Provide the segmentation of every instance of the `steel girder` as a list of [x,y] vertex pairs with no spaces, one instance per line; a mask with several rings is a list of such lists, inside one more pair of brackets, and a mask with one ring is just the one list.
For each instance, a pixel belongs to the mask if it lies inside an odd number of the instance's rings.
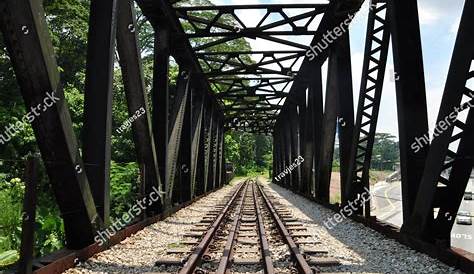
[[[199,195],[203,191],[201,187],[197,181],[198,176],[199,163],[202,158],[203,151],[201,149],[201,145],[203,141],[202,134],[204,110],[204,96],[194,93],[192,102],[192,129],[191,166],[191,181],[192,187],[191,192],[194,198]],[[201,179],[200,181],[202,184],[202,177],[198,177]]]
[[153,109],[152,118],[153,130],[158,166],[162,188],[166,194],[168,186],[166,180],[168,172],[167,165],[169,134],[169,129],[168,118],[170,110],[169,77],[170,47],[170,31],[164,27],[157,34],[155,31],[154,54],[153,85],[152,92],[152,103]]
[[[253,37],[265,35],[310,35],[315,32],[309,29],[311,24],[317,15],[324,12],[326,4],[282,4],[278,5],[245,5],[209,6],[187,7],[177,7],[176,10],[179,17],[187,21],[192,27],[192,31],[187,35],[192,38],[205,37],[225,37],[232,36],[239,37],[244,36]],[[265,10],[265,13],[255,26],[247,26],[236,11],[249,9],[256,10]],[[278,14],[282,19],[269,23],[265,20],[273,14]],[[287,12],[292,9],[304,10],[305,12],[294,16]],[[213,17],[211,20],[198,16],[205,12],[212,13]],[[303,26],[299,26],[295,21],[307,20]],[[228,21],[232,17],[239,25],[233,25]],[[272,30],[278,27],[282,28],[286,27],[291,30]]]
[[400,158],[402,185],[402,193],[403,215],[404,222],[406,222],[413,212],[416,195],[418,191],[425,164],[427,154],[429,146],[425,146],[416,154],[411,147],[411,144],[417,137],[422,136],[428,132],[428,124],[426,94],[419,21],[418,14],[417,1],[409,1],[405,2],[397,1],[388,1],[394,61],[394,67],[397,74],[396,87],[397,107],[399,136]]
[[193,195],[192,190],[193,188],[191,179],[192,157],[193,153],[192,147],[193,135],[193,109],[192,107],[193,103],[192,99],[195,92],[192,83],[193,75],[190,75],[190,83],[189,90],[185,96],[186,102],[183,111],[182,129],[180,135],[179,141],[180,141],[178,154],[176,175],[179,179],[179,192],[175,194],[179,195],[179,203],[183,203],[191,200]]
[[323,103],[322,76],[320,67],[315,67],[313,76],[309,82],[308,93],[308,103],[307,116],[309,116],[306,121],[307,129],[307,137],[306,141],[307,145],[304,156],[306,168],[309,172],[305,177],[310,197],[315,197],[316,189],[316,169],[319,165],[319,157],[321,149],[322,134],[321,134],[323,126],[323,112],[324,114]]
[[[93,242],[95,231],[103,227],[103,222],[96,209],[92,193],[74,133],[70,116],[60,81],[60,76],[47,26],[43,8],[39,1],[15,0],[13,1],[0,1],[0,25],[22,94],[28,111],[38,107],[42,108],[43,112],[33,120],[32,125],[45,166],[53,187],[54,192],[64,223],[67,248],[81,248]],[[51,93],[60,99],[48,109],[44,109],[43,100]]]
[[[369,189],[369,171],[371,162],[375,133],[377,124],[386,66],[390,36],[390,27],[386,1],[374,1],[371,5],[368,20],[365,51],[364,58],[361,83],[354,136],[352,143],[349,167],[349,173],[345,182],[345,190],[341,194],[342,203],[345,204],[349,201],[353,201],[360,195],[365,192],[364,188]],[[365,216],[370,216],[370,199],[364,206]],[[362,208],[358,208],[358,214],[362,213]]]
[[339,137],[339,142],[341,165],[341,183],[347,178],[347,168],[349,157],[350,144],[352,140],[354,118],[352,101],[346,98],[353,98],[349,39],[348,32],[337,40],[331,50],[328,67],[327,92],[321,133],[322,137],[319,157],[318,168],[316,191],[318,199],[324,202],[329,202],[330,194],[330,186],[333,158],[335,139],[336,132]]
[[[300,142],[299,138],[300,132],[300,127],[298,113],[298,105],[294,104],[289,104],[286,112],[285,113],[288,117],[288,127],[290,139],[291,148],[291,152],[289,160],[289,165],[294,165],[296,160],[300,155]],[[292,184],[291,185],[293,190],[298,191],[300,187],[301,179],[300,167],[298,164],[292,171],[290,175]]]
[[[269,133],[274,125],[276,116],[287,95],[283,90],[288,89],[298,71],[297,66],[303,59],[308,47],[304,45],[280,38],[281,35],[310,35],[315,34],[316,17],[326,10],[327,4],[286,4],[280,5],[201,6],[197,7],[175,6],[174,11],[177,18],[181,19],[183,24],[187,24],[191,29],[184,34],[190,41],[203,70],[205,77],[209,80],[217,98],[223,103],[225,116],[234,116],[231,121],[227,120],[225,125],[226,129],[242,129],[249,132],[264,133]],[[224,52],[216,50],[220,44],[245,37],[256,39],[264,39],[272,42],[291,47],[291,50],[245,51],[236,51]],[[263,14],[260,22],[253,26],[249,26],[244,23],[239,12],[247,9],[262,10]],[[244,110],[252,110],[256,117],[265,118],[265,122],[257,123],[246,119]],[[211,19],[201,16],[212,14]],[[281,18],[275,19],[278,14]]]
[[[474,61],[474,3],[466,0],[460,24],[449,71],[436,125],[435,132],[427,158],[425,167],[416,198],[413,211],[403,228],[408,234],[446,247],[450,247],[450,232],[452,228],[468,182],[473,169],[474,160],[474,112],[472,108],[474,104],[474,91],[467,84],[474,79],[473,65]],[[436,218],[432,215],[437,211]]]
[[[311,138],[312,134],[307,134],[313,130],[312,126],[308,126],[307,121],[312,119],[312,113],[308,111],[310,107],[310,103],[307,102],[308,88],[303,88],[298,91],[298,96],[295,96],[297,101],[297,121],[296,125],[298,126],[298,159],[304,158],[307,149],[311,151],[312,150],[311,143],[312,145]],[[308,181],[308,174],[311,174],[311,167],[308,166],[303,159],[303,162],[299,165],[298,170],[298,177],[299,183],[298,188],[298,192],[303,193],[307,193],[307,189],[310,184],[310,178]]]
[[113,81],[113,67],[115,51],[117,12],[116,0],[92,0],[90,9],[87,60],[84,99],[83,155],[86,173],[87,173],[99,216],[108,224],[110,212],[110,173],[111,151],[112,115]]
[[[142,65],[139,57],[140,51],[137,44],[136,21],[134,8],[131,1],[119,1],[118,6],[117,35],[117,47],[127,101],[130,118],[140,112],[142,118],[135,121],[132,126],[133,138],[135,145],[137,157],[137,161],[142,171],[144,183],[141,187],[144,198],[148,198],[154,187],[160,191],[159,195],[161,195],[161,180],[158,168],[158,163],[152,127],[150,111],[144,80]],[[163,200],[161,198],[159,202],[147,208],[147,215],[153,215],[161,211],[161,204]],[[146,112],[142,114],[142,109]],[[149,200],[145,202],[149,205]]]
[[[193,75],[189,71],[181,70],[178,77],[176,92],[173,102],[173,106],[171,109],[168,124],[169,122],[169,139],[167,151],[167,161],[166,165],[167,169],[166,180],[166,186],[164,190],[166,193],[164,199],[166,205],[169,206],[174,202],[180,202],[181,189],[182,185],[176,183],[177,176],[180,172],[182,168],[179,164],[179,156],[183,143],[186,145],[187,153],[189,153],[190,149],[189,143],[190,139],[189,136],[183,136],[183,127],[187,127],[189,131],[189,125],[183,126],[184,124],[186,115],[190,112],[188,107],[187,107],[190,102],[191,84]],[[186,159],[187,169],[190,169],[190,163]],[[185,184],[190,184],[190,182],[186,182]]]

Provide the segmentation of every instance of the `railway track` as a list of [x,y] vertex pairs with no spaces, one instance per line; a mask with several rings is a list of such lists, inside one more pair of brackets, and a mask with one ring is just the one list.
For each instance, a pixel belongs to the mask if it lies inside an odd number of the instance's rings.
[[327,251],[321,248],[321,242],[316,235],[309,233],[303,224],[293,217],[291,212],[279,203],[277,199],[267,192],[264,187],[255,180],[248,179],[242,183],[236,186],[232,194],[227,196],[194,227],[191,232],[186,234],[180,249],[168,250],[167,255],[159,258],[156,263],[164,273],[196,274],[213,273],[219,274],[230,273],[321,273],[320,267],[338,265],[338,261],[327,256]]

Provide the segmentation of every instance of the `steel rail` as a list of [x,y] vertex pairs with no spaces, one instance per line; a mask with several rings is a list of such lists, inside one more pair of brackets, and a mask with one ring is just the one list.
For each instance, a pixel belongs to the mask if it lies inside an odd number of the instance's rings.
[[222,222],[225,216],[239,195],[244,186],[247,186],[248,180],[238,186],[238,188],[226,204],[226,205],[223,209],[219,215],[215,220],[201,241],[178,273],[181,274],[189,274],[193,273],[199,261],[204,254],[213,238],[218,228]]
[[268,197],[266,195],[261,186],[258,183],[257,186],[270,212],[272,217],[276,224],[284,240],[289,247],[293,257],[296,263],[299,273],[310,274],[314,273],[312,268],[308,264],[290,234],[286,228]]
[[256,212],[258,229],[260,240],[262,256],[264,259],[264,270],[266,274],[271,274],[275,273],[275,269],[274,269],[272,261],[271,254],[269,247],[268,241],[265,234],[265,228],[263,222],[263,218],[261,214],[260,208],[258,206],[258,202],[257,193],[255,190],[255,185],[257,184],[252,184],[252,190],[255,209]]
[[230,264],[229,264],[231,260],[236,238],[238,233],[237,233],[240,226],[243,209],[244,202],[246,197],[248,188],[248,183],[243,191],[242,198],[237,207],[236,212],[237,210],[237,215],[234,220],[227,239],[222,256],[215,274],[225,274]]

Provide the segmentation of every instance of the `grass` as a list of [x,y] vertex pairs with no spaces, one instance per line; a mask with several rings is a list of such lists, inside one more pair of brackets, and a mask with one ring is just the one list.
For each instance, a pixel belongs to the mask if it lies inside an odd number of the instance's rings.
[[167,245],[167,248],[169,249],[176,248],[180,248],[185,246],[179,243],[171,243]]
[[370,179],[369,180],[371,185],[373,185],[380,181],[384,181],[393,171],[389,170],[381,170],[383,171],[377,170],[370,170],[369,175]]
[[341,197],[340,193],[335,193],[334,195],[330,195],[330,203],[333,204],[337,203],[341,203]]

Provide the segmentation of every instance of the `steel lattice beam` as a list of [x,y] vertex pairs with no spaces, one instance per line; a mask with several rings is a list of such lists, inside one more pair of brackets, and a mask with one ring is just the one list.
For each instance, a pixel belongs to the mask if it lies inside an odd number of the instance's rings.
[[[369,171],[370,167],[378,117],[387,60],[390,36],[390,31],[389,18],[387,12],[387,5],[385,1],[378,1],[372,3],[369,13],[367,29],[366,42],[361,83],[357,113],[354,138],[352,141],[351,153],[349,167],[350,172],[345,183],[345,191],[343,191],[341,196],[343,204],[355,200],[357,196],[365,192],[364,187],[369,190]],[[367,201],[364,208],[366,216],[370,216],[370,201]],[[359,211],[361,214],[362,207]]]

